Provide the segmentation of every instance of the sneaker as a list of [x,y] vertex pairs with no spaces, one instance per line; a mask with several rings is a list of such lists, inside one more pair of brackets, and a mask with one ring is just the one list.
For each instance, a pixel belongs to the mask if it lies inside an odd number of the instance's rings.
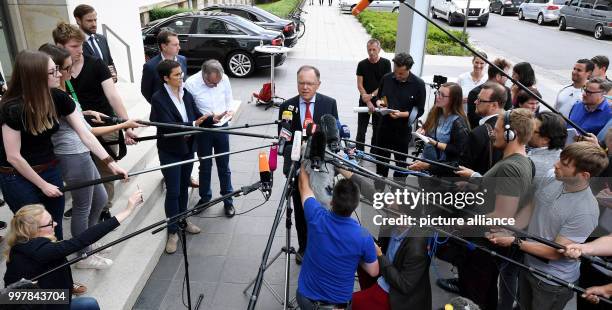
[[[112,250],[112,246],[107,248],[102,250],[103,251],[97,252],[100,254],[110,254],[110,253]],[[101,242],[94,242],[96,243],[92,244],[92,248],[95,249],[99,248],[105,245]]]
[[177,249],[178,238],[178,234],[174,233],[173,234],[169,234],[168,237],[165,249],[166,253],[171,254],[175,253]]
[[103,222],[104,221],[112,218],[112,217],[111,213],[109,209],[104,209],[100,215],[99,222]]
[[80,261],[75,264],[75,267],[79,269],[106,269],[110,267],[113,263],[113,261],[109,259],[99,256],[96,254],[90,256],[85,259]]
[[84,285],[80,283],[74,282],[71,291],[72,294],[78,296],[83,294],[87,292],[87,287]]
[[188,221],[187,220],[187,224],[185,229],[188,233],[193,234],[197,234],[201,232],[201,230],[199,227],[192,223]]
[[63,217],[66,219],[70,219],[72,216],[72,209],[67,210],[65,213],[64,211]]

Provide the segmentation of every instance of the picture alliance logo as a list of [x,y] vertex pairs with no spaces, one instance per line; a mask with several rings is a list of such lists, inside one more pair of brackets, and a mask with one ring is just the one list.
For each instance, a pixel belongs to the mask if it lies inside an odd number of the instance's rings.
[[483,206],[485,202],[486,189],[479,192],[430,192],[423,189],[420,191],[409,191],[406,189],[402,190],[398,189],[394,192],[378,192],[373,195],[373,208],[380,210],[386,205],[391,205],[406,206],[414,209],[418,205],[438,204],[441,205],[451,205],[458,209],[462,209],[467,206]]

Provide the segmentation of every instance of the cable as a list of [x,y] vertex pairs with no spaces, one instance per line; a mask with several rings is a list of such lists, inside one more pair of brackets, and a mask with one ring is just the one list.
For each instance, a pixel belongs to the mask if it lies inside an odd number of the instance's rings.
[[[243,212],[237,213],[236,212],[235,216],[243,215],[248,213],[262,206],[267,202],[268,202],[269,198],[268,198],[260,204],[250,209]],[[200,218],[220,218],[225,217],[225,215],[215,216],[200,216],[196,215],[195,217]],[[263,196],[263,193],[262,194]]]

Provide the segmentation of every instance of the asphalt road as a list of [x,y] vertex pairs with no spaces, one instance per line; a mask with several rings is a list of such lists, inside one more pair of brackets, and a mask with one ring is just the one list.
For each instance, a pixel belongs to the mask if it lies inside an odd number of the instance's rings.
[[[521,61],[526,61],[558,76],[554,79],[563,83],[570,80],[569,72],[576,60],[582,58],[590,58],[596,55],[602,54],[612,58],[612,40],[595,40],[590,33],[569,29],[565,31],[558,31],[556,24],[540,26],[533,21],[519,21],[516,16],[501,16],[497,14],[491,14],[487,27],[473,26],[468,26],[471,43],[488,51],[495,51],[495,54],[509,58],[514,63]],[[443,25],[448,26],[445,20],[437,20]],[[450,27],[457,30],[462,30],[462,27]]]

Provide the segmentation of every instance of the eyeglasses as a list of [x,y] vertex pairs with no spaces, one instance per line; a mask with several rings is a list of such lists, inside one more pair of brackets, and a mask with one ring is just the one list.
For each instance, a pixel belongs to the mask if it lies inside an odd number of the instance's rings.
[[313,87],[319,84],[316,82],[308,82],[298,81],[298,86],[304,86]]
[[67,65],[69,66],[61,67],[60,70],[63,71],[71,71],[71,69],[72,65]]
[[598,93],[602,93],[604,92],[603,90],[595,91],[591,91],[589,90],[585,87],[583,87],[581,91],[587,95],[589,95]]
[[60,70],[60,66],[56,65],[54,68],[48,71],[48,74],[54,76],[58,74]]
[[477,102],[484,103],[493,103],[497,101],[491,100],[486,100],[479,98],[477,98]]
[[41,226],[38,226],[39,229],[42,229],[48,227],[53,227],[54,225],[54,221],[52,218],[49,223],[45,225]]

